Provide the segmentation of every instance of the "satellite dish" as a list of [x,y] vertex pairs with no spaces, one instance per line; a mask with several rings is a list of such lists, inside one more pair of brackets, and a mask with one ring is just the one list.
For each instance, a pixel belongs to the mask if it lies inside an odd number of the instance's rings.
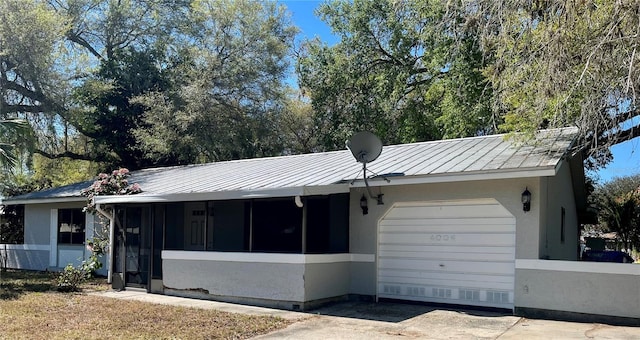
[[[362,163],[363,170],[362,168],[364,182],[370,198],[376,198],[379,205],[383,204],[382,198],[383,194],[379,193],[376,197],[371,193],[371,189],[368,182],[366,164],[375,161],[380,155],[382,151],[382,143],[376,135],[370,132],[364,131],[363,132],[359,132],[352,136],[351,139],[346,142],[346,147],[350,150],[357,162]],[[363,214],[366,212],[363,209]]]
[[366,163],[372,162],[378,158],[382,151],[382,143],[376,135],[367,131],[363,131],[355,134],[346,144],[347,148],[350,150],[357,162]]

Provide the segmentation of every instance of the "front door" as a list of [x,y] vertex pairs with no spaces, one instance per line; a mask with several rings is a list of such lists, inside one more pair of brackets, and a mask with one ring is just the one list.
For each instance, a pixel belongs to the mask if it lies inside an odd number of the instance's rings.
[[149,281],[149,275],[151,248],[151,209],[147,206],[135,206],[118,209],[116,228],[117,236],[115,247],[115,272],[120,274],[125,287],[147,288]]

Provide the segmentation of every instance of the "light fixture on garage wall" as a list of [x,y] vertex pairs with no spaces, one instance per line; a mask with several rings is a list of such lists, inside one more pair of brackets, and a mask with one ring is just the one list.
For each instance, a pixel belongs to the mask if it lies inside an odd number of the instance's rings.
[[363,194],[360,200],[360,206],[362,210],[363,215],[367,215],[368,213],[368,201],[365,195]]
[[528,189],[528,187],[526,187],[524,192],[522,193],[521,197],[521,201],[523,205],[523,211],[527,212],[530,211],[531,205],[531,193]]
[[[369,197],[376,200],[378,205],[384,204],[382,199],[383,193],[373,196],[368,181],[366,164],[373,161],[379,157],[382,151],[382,143],[377,136],[370,132],[362,131],[353,135],[350,140],[346,142],[346,146],[350,150],[357,162],[362,163],[363,169],[363,175],[364,181]],[[364,194],[360,201],[361,208],[363,209],[363,214],[366,214],[365,209],[366,207],[368,212],[367,199]],[[388,183],[389,181],[386,177],[382,176]]]

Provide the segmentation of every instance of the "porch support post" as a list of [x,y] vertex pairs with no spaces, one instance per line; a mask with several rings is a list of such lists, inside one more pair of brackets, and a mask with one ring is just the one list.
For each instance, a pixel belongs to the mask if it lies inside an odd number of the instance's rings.
[[103,210],[99,204],[96,204],[96,210],[98,212],[109,220],[109,254],[108,258],[109,262],[108,269],[107,283],[112,283],[113,261],[113,257],[115,233],[115,208],[111,210],[111,214],[110,214]]
[[302,237],[302,243],[301,252],[302,254],[306,254],[307,242],[306,243],[307,237],[307,209],[308,205],[307,204],[303,204],[302,211],[302,233],[301,231]]
[[249,209],[250,209],[249,216],[250,214],[249,221],[249,252],[252,252],[253,250],[253,200],[251,200],[250,202]]

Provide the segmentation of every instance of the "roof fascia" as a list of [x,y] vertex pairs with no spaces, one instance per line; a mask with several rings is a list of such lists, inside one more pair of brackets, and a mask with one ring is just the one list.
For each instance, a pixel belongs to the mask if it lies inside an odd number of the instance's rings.
[[[369,184],[373,186],[407,185],[410,184],[426,184],[471,181],[492,180],[522,178],[556,176],[558,168],[555,166],[545,168],[518,169],[513,171],[494,171],[490,172],[464,173],[446,174],[419,176],[395,177],[390,177],[390,183],[381,178],[373,178],[369,179]],[[364,180],[358,180],[350,186],[355,188],[365,187]]]
[[79,202],[85,202],[87,197],[59,197],[57,198],[51,198],[29,199],[24,199],[14,200],[8,199],[0,201],[0,205],[10,205],[33,204],[43,204],[56,203]]
[[324,195],[349,192],[349,188],[348,184],[336,184],[338,185],[315,186],[254,190],[227,191],[200,193],[159,194],[143,193],[132,195],[96,196],[94,201],[98,204],[146,203],[179,202],[196,201],[219,200],[245,199],[268,198],[320,195]]

